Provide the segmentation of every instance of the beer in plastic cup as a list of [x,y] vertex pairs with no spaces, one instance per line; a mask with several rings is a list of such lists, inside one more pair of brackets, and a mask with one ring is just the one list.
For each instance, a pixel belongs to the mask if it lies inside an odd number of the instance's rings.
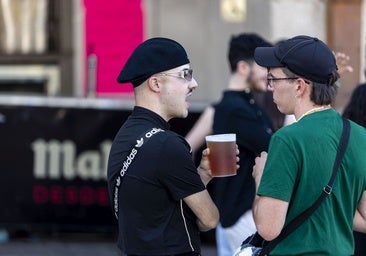
[[237,174],[236,149],[236,134],[218,134],[206,136],[206,144],[210,151],[208,157],[212,174],[212,176],[217,177],[233,176]]

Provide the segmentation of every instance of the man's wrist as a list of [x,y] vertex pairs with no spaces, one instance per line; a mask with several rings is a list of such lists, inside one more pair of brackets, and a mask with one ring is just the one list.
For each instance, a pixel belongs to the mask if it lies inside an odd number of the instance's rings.
[[207,186],[207,185],[213,177],[209,172],[209,171],[200,166],[197,169],[197,170],[199,174],[201,179],[205,186]]

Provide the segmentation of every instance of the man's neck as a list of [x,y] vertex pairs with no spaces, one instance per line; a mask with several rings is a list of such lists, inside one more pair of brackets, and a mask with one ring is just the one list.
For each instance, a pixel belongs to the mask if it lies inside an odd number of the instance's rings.
[[227,87],[230,90],[240,91],[244,90],[248,90],[250,91],[252,89],[249,83],[247,83],[247,79],[246,78],[241,76],[237,74],[232,74],[229,80],[229,83]]

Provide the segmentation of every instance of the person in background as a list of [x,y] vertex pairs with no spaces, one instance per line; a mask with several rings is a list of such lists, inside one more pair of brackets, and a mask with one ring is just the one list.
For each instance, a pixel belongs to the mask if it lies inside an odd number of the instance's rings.
[[142,43],[134,50],[121,71],[117,79],[119,83],[131,82],[133,86],[136,104],[131,114],[119,130],[112,144],[108,164],[107,177],[109,192],[114,213],[118,220],[118,246],[126,255],[200,255],[200,231],[207,231],[216,227],[219,219],[219,212],[206,189],[206,186],[212,178],[207,157],[209,150],[204,150],[200,166],[196,168],[190,152],[190,147],[183,137],[170,130],[169,120],[173,118],[185,118],[188,114],[189,104],[188,99],[198,86],[196,81],[193,77],[189,59],[185,50],[178,42],[167,38],[152,38]]
[[237,247],[241,244],[244,236],[251,234],[256,231],[251,209],[255,193],[254,182],[251,172],[255,157],[263,150],[267,150],[270,138],[274,130],[271,120],[263,109],[258,105],[253,93],[255,92],[262,93],[266,91],[266,70],[255,63],[253,57],[255,48],[259,46],[270,46],[271,44],[258,35],[253,33],[245,33],[232,36],[228,48],[228,61],[231,73],[226,90],[223,92],[221,100],[214,107],[214,114],[212,126],[213,134],[228,133],[235,133],[240,153],[239,169],[236,176],[224,177],[216,178],[208,188],[220,212],[220,222],[216,230],[216,236],[218,252],[220,256],[232,255]]
[[357,86],[353,91],[349,101],[344,109],[343,113],[343,117],[347,118],[351,120],[364,127],[366,127],[366,83],[362,83]]
[[[358,85],[353,91],[350,99],[343,112],[343,117],[353,121],[361,126],[366,127],[366,83]],[[355,251],[354,256],[362,256],[366,255],[366,247],[365,243],[366,239],[366,234],[354,231],[355,245]]]
[[[273,93],[273,99],[280,111],[285,114],[295,114],[296,122],[280,129],[271,138],[268,154],[264,152],[256,158],[253,173],[256,185],[256,197],[253,204],[253,214],[258,232],[265,240],[270,241],[277,237],[285,225],[315,202],[330,178],[343,127],[342,116],[331,107],[337,92],[337,81],[339,77],[335,56],[321,40],[307,36],[296,36],[273,47],[260,47],[256,49],[254,56],[256,63],[268,69],[267,79],[269,88]],[[332,192],[309,218],[283,240],[271,251],[271,255],[352,255],[354,250],[353,229],[366,233],[366,159],[363,154],[366,150],[366,133],[364,128],[351,121],[351,130],[349,142],[334,184]]]

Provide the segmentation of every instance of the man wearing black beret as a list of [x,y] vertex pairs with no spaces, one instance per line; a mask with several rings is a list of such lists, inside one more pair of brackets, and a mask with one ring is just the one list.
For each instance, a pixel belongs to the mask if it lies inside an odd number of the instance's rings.
[[169,129],[169,120],[176,117],[181,118],[187,117],[189,105],[187,99],[198,85],[193,77],[186,51],[179,43],[167,38],[152,38],[139,45],[134,51],[124,66],[117,79],[119,83],[132,82],[134,89],[136,105],[128,119],[119,130],[113,142],[110,153],[107,173],[109,190],[114,214],[118,220],[119,233],[118,246],[126,255],[200,255],[200,240],[199,231],[208,231],[218,224],[219,214],[217,209],[206,189],[206,185],[212,178],[207,159],[208,150],[203,151],[203,156],[200,166],[196,168],[190,152],[190,148],[185,139]]

